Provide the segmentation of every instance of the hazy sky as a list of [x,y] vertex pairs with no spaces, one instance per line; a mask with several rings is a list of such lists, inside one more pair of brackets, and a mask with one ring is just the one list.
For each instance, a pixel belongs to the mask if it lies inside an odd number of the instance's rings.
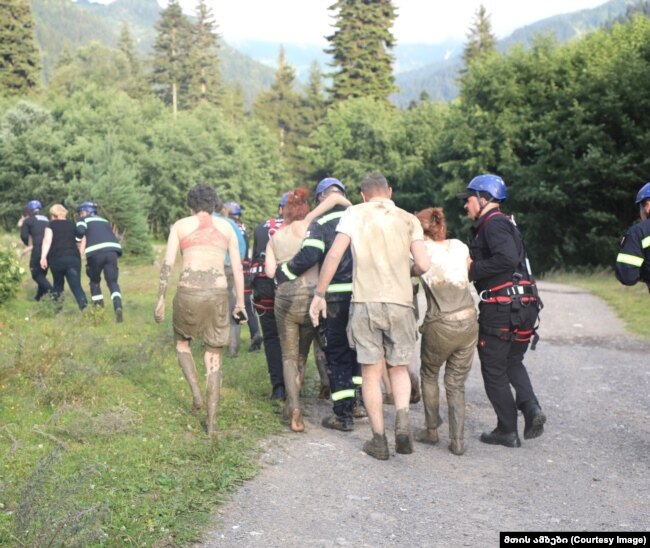
[[[488,12],[494,33],[501,39],[517,28],[547,17],[602,5],[606,0],[394,0],[399,13],[392,31],[399,43],[439,43],[450,37],[464,39],[481,2]],[[326,8],[334,4],[334,0],[207,0],[218,26],[217,32],[228,42],[233,44],[241,40],[254,39],[290,43],[321,44],[325,42],[324,36],[332,33],[332,12]],[[195,11],[197,0],[180,0],[185,12],[192,15]],[[158,0],[162,4],[166,5],[166,0]]]

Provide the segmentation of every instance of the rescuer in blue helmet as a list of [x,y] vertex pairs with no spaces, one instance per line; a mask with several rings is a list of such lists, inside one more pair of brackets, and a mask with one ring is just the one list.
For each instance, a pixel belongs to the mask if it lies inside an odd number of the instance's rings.
[[650,182],[646,182],[637,194],[635,202],[638,209],[641,222],[635,224],[629,228],[625,236],[621,241],[619,252],[616,259],[615,272],[617,278],[622,284],[630,286],[635,284],[640,280],[646,284],[650,292]]
[[[497,426],[493,431],[483,433],[479,439],[484,443],[509,447],[521,447],[517,426],[518,409],[522,411],[525,421],[523,439],[531,439],[542,435],[546,417],[539,404],[523,361],[531,339],[534,347],[537,340],[536,330],[541,301],[531,271],[521,235],[511,218],[505,215],[499,206],[507,197],[507,186],[499,175],[483,174],[472,178],[465,191],[456,195],[462,199],[469,218],[474,221],[471,230],[469,276],[479,295],[479,337],[478,350],[486,393],[497,415]],[[511,386],[515,389],[516,399],[512,395]]]
[[43,269],[40,264],[40,259],[43,240],[45,230],[49,225],[49,220],[46,216],[41,214],[42,204],[39,200],[33,199],[27,202],[25,209],[27,216],[23,221],[21,225],[21,240],[26,246],[30,245],[31,238],[31,250],[29,266],[32,278],[37,283],[37,292],[35,298],[36,301],[40,301],[42,297],[52,291],[52,285],[47,278],[48,269]]

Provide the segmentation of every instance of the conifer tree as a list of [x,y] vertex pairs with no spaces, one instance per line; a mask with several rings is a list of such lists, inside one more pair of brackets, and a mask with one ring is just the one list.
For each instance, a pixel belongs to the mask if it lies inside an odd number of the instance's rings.
[[197,104],[204,101],[217,105],[219,104],[220,86],[220,74],[219,59],[217,54],[219,46],[218,36],[216,32],[216,27],[211,10],[204,0],[199,0],[196,10],[197,21],[193,31],[193,49],[191,85],[190,93],[193,103]]
[[467,41],[463,53],[463,59],[465,66],[464,73],[468,70],[471,64],[476,61],[483,59],[487,55],[495,50],[496,46],[496,38],[492,31],[490,17],[487,13],[485,7],[481,4],[475,13],[475,18],[467,34]]
[[125,20],[122,25],[118,42],[118,48],[126,57],[130,65],[131,73],[133,76],[137,76],[140,72],[140,62],[137,55],[128,24]]
[[40,87],[40,75],[41,63],[40,54],[35,37],[35,26],[29,0],[3,0],[0,4],[0,94],[23,95],[37,91]]
[[332,54],[334,70],[331,94],[333,100],[344,100],[356,97],[366,97],[387,100],[390,94],[396,91],[392,67],[394,58],[390,50],[395,46],[395,40],[391,31],[396,15],[396,10],[391,0],[337,0],[329,9],[338,11],[335,24],[336,30],[328,39],[330,46],[325,52]]
[[167,8],[161,11],[160,18],[155,25],[157,33],[153,47],[151,82],[155,92],[166,104],[172,106],[172,111],[175,116],[179,108],[186,106],[190,98],[188,91],[191,77],[190,68],[190,63],[192,52],[192,24],[183,14],[178,0],[170,0]]
[[277,135],[282,156],[288,159],[290,163],[295,154],[297,145],[294,134],[299,125],[299,117],[300,97],[293,89],[295,82],[295,71],[286,61],[284,49],[282,46],[279,53],[278,66],[275,76],[275,80],[270,90],[259,94],[254,105],[254,112],[256,117]]

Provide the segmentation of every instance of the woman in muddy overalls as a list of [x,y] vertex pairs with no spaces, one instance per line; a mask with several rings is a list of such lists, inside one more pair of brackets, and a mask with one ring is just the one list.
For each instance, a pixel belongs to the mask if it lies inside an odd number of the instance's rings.
[[215,191],[210,185],[200,184],[192,188],[188,194],[187,203],[193,215],[176,221],[170,232],[164,261],[161,269],[158,294],[158,301],[154,314],[155,321],[160,322],[164,319],[165,305],[165,293],[179,248],[182,256],[182,268],[173,305],[173,324],[178,362],[191,389],[193,400],[193,412],[201,410],[204,406],[199,385],[197,372],[190,347],[190,340],[202,338],[205,348],[204,359],[206,368],[207,432],[211,438],[216,439],[216,416],[219,400],[221,380],[221,353],[229,338],[229,317],[228,290],[224,267],[225,252],[230,252],[236,295],[236,304],[233,311],[233,316],[245,322],[244,285],[237,238],[228,221],[211,216],[215,209],[219,210],[222,204]]
[[478,335],[478,326],[475,305],[471,294],[467,271],[469,248],[459,240],[446,238],[446,222],[442,208],[428,208],[415,214],[422,226],[425,237],[425,244],[432,266],[421,278],[427,300],[427,312],[420,330],[422,334],[420,375],[422,396],[425,413],[426,428],[416,432],[415,440],[434,444],[438,442],[438,427],[442,422],[439,412],[439,393],[438,378],[441,367],[445,365],[444,380],[448,406],[449,436],[449,450],[456,455],[462,455],[465,451],[464,437],[465,383],[471,368]]
[[[318,278],[318,264],[314,266],[298,277],[292,275],[288,276],[290,281],[281,284],[276,291],[274,308],[282,352],[283,372],[286,393],[285,416],[290,419],[290,426],[293,432],[304,432],[304,426],[300,405],[300,393],[310,346],[315,334],[309,315],[309,308]],[[287,204],[283,209],[284,221],[283,226],[271,238],[266,249],[265,271],[268,277],[275,277],[276,269],[280,268],[298,252],[302,245],[309,245],[308,239],[302,244],[310,222],[338,204],[350,205],[344,197],[334,194],[321,203],[311,212],[308,200],[309,192],[304,188],[297,188],[289,193]]]

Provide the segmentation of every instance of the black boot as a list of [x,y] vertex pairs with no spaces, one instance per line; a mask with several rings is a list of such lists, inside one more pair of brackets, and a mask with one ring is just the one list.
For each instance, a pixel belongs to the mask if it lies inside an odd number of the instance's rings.
[[491,432],[485,432],[481,434],[480,439],[481,442],[493,445],[501,445],[512,448],[516,448],[521,446],[520,440],[516,431],[508,433],[505,433],[496,428]]
[[530,439],[538,437],[542,435],[544,430],[544,425],[546,421],[546,417],[538,403],[535,401],[528,401],[522,408],[525,421],[524,435],[524,439]]

